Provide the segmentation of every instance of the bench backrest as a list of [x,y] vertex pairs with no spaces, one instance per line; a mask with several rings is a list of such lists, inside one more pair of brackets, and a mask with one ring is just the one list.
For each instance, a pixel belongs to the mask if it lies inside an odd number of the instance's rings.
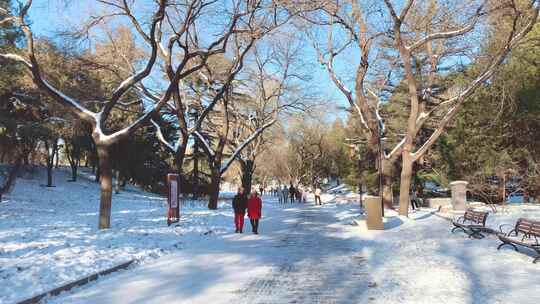
[[540,221],[537,221],[524,218],[519,218],[516,224],[515,231],[520,232],[528,235],[540,237]]
[[483,212],[471,210],[467,210],[464,215],[464,219],[472,222],[480,224],[484,226],[488,215],[488,212]]

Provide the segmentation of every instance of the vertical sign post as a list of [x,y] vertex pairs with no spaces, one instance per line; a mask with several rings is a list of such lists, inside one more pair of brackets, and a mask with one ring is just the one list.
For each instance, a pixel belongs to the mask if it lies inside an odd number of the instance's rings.
[[167,223],[170,227],[171,224],[179,221],[179,204],[179,186],[180,188],[178,174],[168,174],[167,177],[168,201]]

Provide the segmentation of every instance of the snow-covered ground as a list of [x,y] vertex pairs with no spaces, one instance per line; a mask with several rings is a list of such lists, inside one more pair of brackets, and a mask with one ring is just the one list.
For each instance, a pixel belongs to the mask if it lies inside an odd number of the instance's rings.
[[[97,197],[96,185],[86,182],[62,184],[53,189],[39,187],[40,181],[19,181],[18,187],[28,189],[29,193],[17,189],[0,207],[0,239],[2,246],[0,253],[0,302],[7,303],[30,296],[40,288],[48,288],[134,257],[143,257],[142,265],[101,278],[96,282],[51,299],[47,303],[264,303],[268,304],[293,303],[540,303],[540,265],[531,263],[533,253],[521,254],[508,249],[497,250],[498,240],[492,236],[479,240],[469,238],[461,232],[450,233],[451,224],[432,210],[413,212],[408,219],[399,217],[387,210],[386,231],[368,231],[362,223],[355,226],[360,210],[355,194],[344,192],[323,195],[324,206],[302,205],[280,205],[271,197],[264,197],[263,217],[259,235],[233,233],[231,208],[223,203],[218,211],[207,211],[204,206],[185,207],[181,227],[167,227],[164,221],[164,202],[161,198],[132,189],[114,197],[113,229],[104,232],[96,231]],[[489,215],[487,225],[496,229],[500,223],[513,223],[520,216],[540,219],[540,205],[512,205]]]
[[183,206],[180,225],[168,227],[166,223],[166,200],[158,195],[148,193],[129,186],[122,193],[113,195],[112,214],[112,229],[101,231],[97,230],[99,203],[99,185],[89,179],[81,178],[76,182],[67,182],[70,177],[67,171],[57,170],[54,175],[55,188],[42,187],[46,179],[44,171],[38,171],[38,175],[27,178],[18,179],[16,185],[11,194],[5,196],[0,204],[0,303],[12,303],[32,296],[99,271],[104,270],[133,259],[139,259],[144,263],[168,253],[182,249],[186,243],[191,244],[207,237],[208,234],[223,234],[229,230],[231,219],[229,204],[221,203],[219,210],[210,212],[206,207],[206,202],[188,202]]

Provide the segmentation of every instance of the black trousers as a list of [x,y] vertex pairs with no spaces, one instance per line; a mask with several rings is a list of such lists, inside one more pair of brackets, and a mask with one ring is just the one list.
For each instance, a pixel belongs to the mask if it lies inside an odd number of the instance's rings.
[[318,205],[322,205],[321,197],[316,195],[315,196],[315,204]]
[[413,210],[418,209],[419,207],[418,203],[415,199],[411,199],[411,206]]
[[252,228],[252,232],[258,232],[259,219],[250,219],[250,221]]

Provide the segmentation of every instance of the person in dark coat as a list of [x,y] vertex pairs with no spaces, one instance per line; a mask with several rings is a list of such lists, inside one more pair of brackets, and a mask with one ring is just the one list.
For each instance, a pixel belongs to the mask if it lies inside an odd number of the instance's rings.
[[259,219],[261,218],[262,214],[262,201],[255,190],[252,192],[247,204],[248,216],[250,219],[251,225],[252,227],[252,231],[254,234],[258,234]]
[[295,187],[291,184],[289,188],[289,194],[291,203],[294,203],[295,198],[296,194],[296,190]]
[[244,219],[246,211],[247,205],[247,196],[244,192],[244,189],[240,186],[237,193],[233,199],[232,206],[233,204],[233,208],[235,215],[235,225],[236,229],[235,233],[243,233]]

